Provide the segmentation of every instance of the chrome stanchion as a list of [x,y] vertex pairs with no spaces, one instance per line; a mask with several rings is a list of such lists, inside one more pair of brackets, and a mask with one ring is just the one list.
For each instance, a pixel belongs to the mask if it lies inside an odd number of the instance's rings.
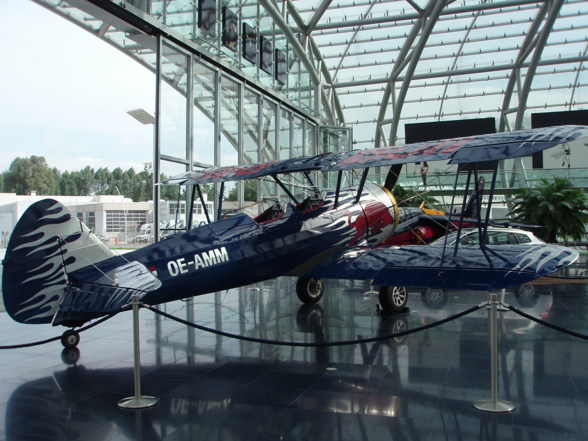
[[140,355],[139,332],[139,295],[135,293],[132,297],[133,315],[133,329],[134,351],[134,376],[135,396],[122,399],[117,403],[119,407],[127,409],[139,409],[148,408],[156,405],[158,402],[157,398],[149,396],[142,396],[141,393],[140,368]]
[[509,412],[514,410],[515,408],[514,404],[508,401],[498,400],[498,344],[497,319],[498,293],[490,293],[490,333],[491,355],[491,400],[486,399],[479,400],[474,403],[474,407],[480,410],[490,412]]

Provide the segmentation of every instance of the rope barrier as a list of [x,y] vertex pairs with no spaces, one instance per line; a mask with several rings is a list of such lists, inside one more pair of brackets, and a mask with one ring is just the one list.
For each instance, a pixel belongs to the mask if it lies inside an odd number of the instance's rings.
[[[52,342],[60,340],[64,337],[61,335],[44,340],[35,342],[13,345],[4,346],[0,346],[0,350],[9,349],[16,349],[29,347],[41,345]],[[80,333],[90,329],[104,322],[118,314],[118,312],[115,312],[104,317],[88,325],[77,330],[72,329],[73,332]]]
[[[461,312],[438,321],[415,328],[400,332],[373,337],[362,339],[315,343],[272,340],[245,336],[221,331],[188,321],[159,310],[155,307],[143,304],[144,307],[157,314],[185,325],[207,332],[226,337],[256,343],[296,347],[325,347],[349,345],[376,342],[405,336],[433,328],[444,324],[470,314],[488,305],[487,301]],[[532,316],[510,305],[505,304],[501,302],[502,306],[515,313],[539,324],[581,339],[588,340],[588,336],[558,326]],[[44,340],[28,343],[14,345],[0,346],[0,350],[11,349],[17,349],[41,345],[62,339],[63,335]],[[73,332],[80,333],[90,329],[108,320],[116,315],[123,310],[108,315],[86,326],[76,330],[72,329]]]
[[146,308],[160,315],[185,325],[221,336],[257,343],[297,347],[325,347],[349,345],[375,342],[404,336],[432,328],[454,320],[474,312],[486,306],[488,302],[484,302],[467,310],[436,322],[405,331],[374,337],[356,340],[351,340],[331,342],[312,343],[285,341],[280,341],[243,336],[213,329],[184,320],[159,310],[151,306],[146,306]]
[[523,317],[535,322],[539,324],[558,331],[581,339],[588,340],[588,336],[572,331],[566,329],[539,319],[528,314],[522,311],[521,311],[514,307],[503,303],[501,305]]

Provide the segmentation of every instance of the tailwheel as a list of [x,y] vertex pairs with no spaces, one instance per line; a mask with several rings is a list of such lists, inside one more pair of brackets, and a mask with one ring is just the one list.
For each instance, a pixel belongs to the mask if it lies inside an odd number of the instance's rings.
[[298,297],[303,303],[308,304],[312,304],[318,302],[322,297],[324,293],[324,283],[322,279],[318,279],[306,277],[300,277],[296,284],[296,292]]
[[380,305],[384,314],[391,314],[408,313],[410,309],[406,307],[408,297],[408,290],[404,287],[394,286],[390,287],[382,286],[379,291],[379,299]]
[[80,340],[80,336],[78,332],[71,330],[69,330],[64,332],[61,338],[61,342],[64,347],[67,348],[74,348],[79,344]]

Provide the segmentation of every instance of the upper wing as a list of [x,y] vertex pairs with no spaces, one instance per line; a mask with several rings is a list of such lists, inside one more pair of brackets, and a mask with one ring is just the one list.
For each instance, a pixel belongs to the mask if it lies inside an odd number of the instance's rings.
[[340,154],[333,166],[325,167],[326,171],[409,163],[423,161],[450,160],[450,163],[466,163],[499,160],[527,156],[554,146],[588,136],[588,126],[558,126],[538,129],[533,129],[510,132],[505,132],[410,144],[398,146],[347,152]]
[[266,163],[262,163],[217,167],[201,170],[186,172],[168,179],[161,182],[162,185],[196,185],[206,183],[210,183],[245,180],[278,174],[290,173],[303,171],[322,170],[325,165],[329,164],[333,161],[328,159],[334,155],[329,153],[311,157],[307,157],[293,158],[285,160]]
[[447,248],[443,256],[443,245],[422,245],[398,247],[388,247],[360,248],[348,250],[331,257],[305,274],[305,276],[319,278],[338,278],[372,280],[374,285],[428,288],[486,290],[496,290],[526,283],[538,277],[547,275],[574,262],[579,256],[578,252],[564,247],[543,244],[530,246],[524,245],[464,246],[460,247],[454,260],[453,248]]
[[588,136],[588,126],[558,126],[552,127],[490,134],[378,148],[362,150],[356,150],[339,153],[327,153],[312,157],[303,157],[265,163],[220,167],[184,173],[164,181],[160,184],[193,185],[220,182],[243,180],[284,173],[318,170],[325,171],[334,171],[426,161],[448,160],[452,163],[464,163],[497,160],[526,156],[560,144]]

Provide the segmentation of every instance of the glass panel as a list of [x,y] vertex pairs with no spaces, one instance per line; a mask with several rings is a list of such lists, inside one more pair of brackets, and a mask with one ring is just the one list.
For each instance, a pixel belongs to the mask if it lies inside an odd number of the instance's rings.
[[239,100],[239,84],[223,76],[221,76],[221,106],[220,110],[221,122],[221,158],[220,165],[224,166],[238,164],[239,160],[238,148],[239,146],[239,118],[240,114],[239,109],[240,105]]
[[193,158],[194,162],[204,164],[215,165],[214,154],[215,143],[214,138],[215,128],[214,124],[215,116],[215,97],[217,81],[217,72],[198,62],[194,62],[193,67],[194,111],[193,122]]
[[305,155],[304,136],[304,121],[300,118],[294,115],[293,119],[292,130],[293,128],[292,139],[292,157],[297,157]]
[[312,156],[318,154],[316,147],[316,127],[308,121],[306,123],[305,151],[305,155]]
[[[276,138],[277,133],[276,128],[278,118],[277,117],[277,104],[268,100],[263,100],[262,110],[263,114],[261,139],[262,145],[259,161],[262,162],[268,162],[277,159]],[[277,184],[273,183],[269,180],[262,180],[259,190],[259,198],[270,197],[275,197],[277,194]]]
[[161,154],[186,159],[187,155],[186,141],[187,125],[186,100],[186,82],[188,57],[165,44],[163,46],[163,58],[162,63],[165,67],[162,74],[161,91],[161,113],[160,117],[161,125],[161,141],[160,150]]
[[279,130],[279,159],[286,159],[291,157],[291,147],[290,138],[291,124],[290,122],[291,114],[287,109],[282,109],[280,113]]
[[244,93],[243,114],[244,121],[243,122],[244,130],[243,137],[244,159],[244,163],[254,163],[259,162],[259,133],[258,135],[259,123],[258,117],[259,113],[260,96],[252,91],[246,88]]
[[[274,84],[273,71],[273,60],[274,56],[273,51],[275,47],[274,40],[274,24],[272,20],[262,8],[260,12],[259,31],[260,35],[259,40],[258,64],[260,68],[258,71],[258,78],[261,83],[270,88],[273,88]],[[267,64],[271,61],[271,67]],[[262,70],[265,65],[266,70]]]

